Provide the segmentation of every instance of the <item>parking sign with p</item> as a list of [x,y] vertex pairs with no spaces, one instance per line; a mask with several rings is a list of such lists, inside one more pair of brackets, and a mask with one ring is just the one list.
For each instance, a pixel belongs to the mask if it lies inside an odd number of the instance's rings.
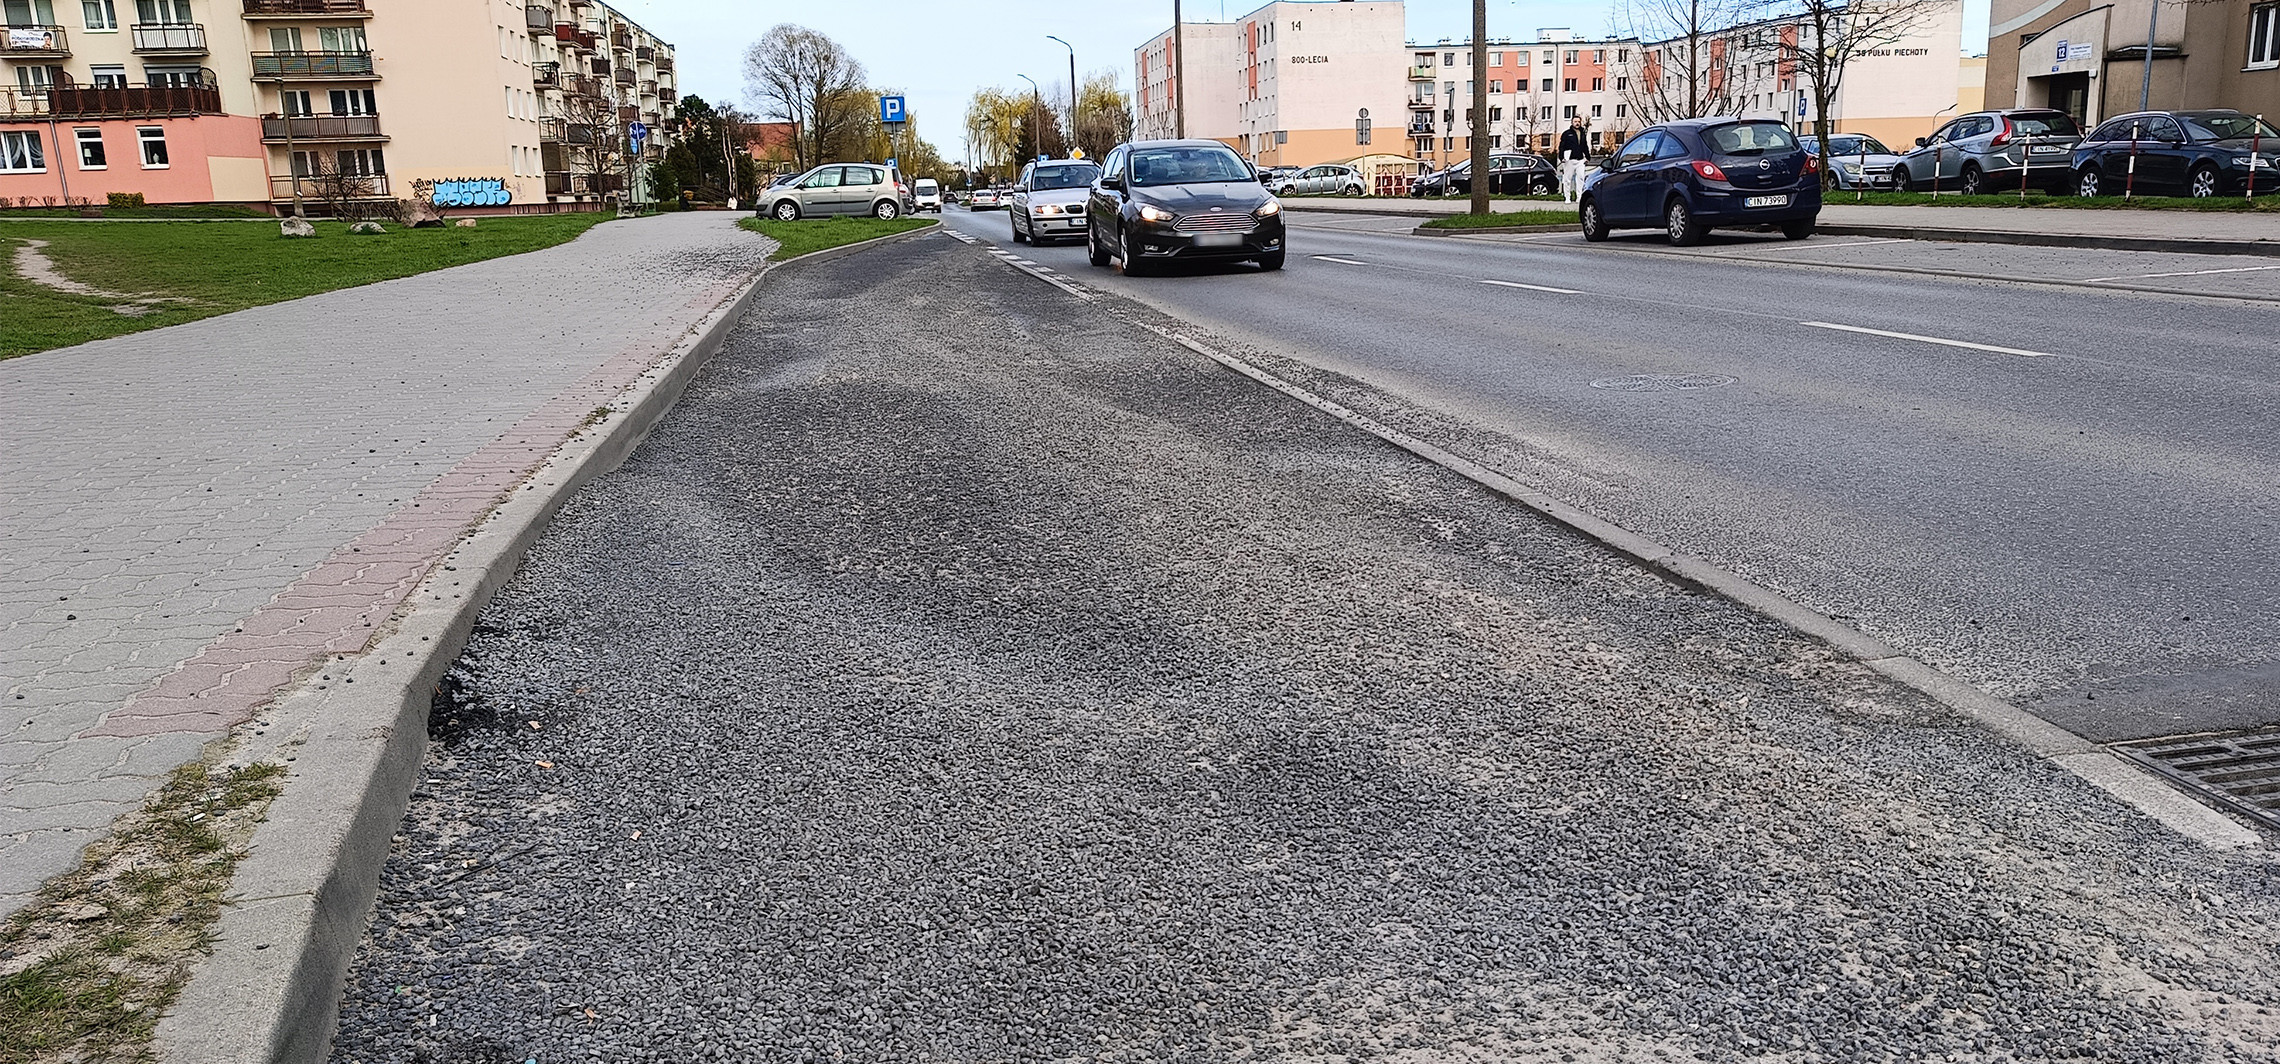
[[886,123],[900,123],[905,121],[906,112],[905,107],[905,98],[901,96],[881,96],[880,101],[881,122]]

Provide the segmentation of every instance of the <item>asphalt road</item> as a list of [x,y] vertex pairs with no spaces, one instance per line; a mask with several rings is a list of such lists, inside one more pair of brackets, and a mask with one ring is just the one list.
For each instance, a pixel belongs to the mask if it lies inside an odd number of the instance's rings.
[[1269,1062],[2140,1062],[2280,1060],[2280,880],[2268,850],[2202,851],[2056,767],[1727,602],[1685,590],[1476,487],[939,235],[787,271],[626,465],[581,490],[483,617],[432,724],[437,734],[349,986],[335,1064]]
[[[1272,276],[1239,266],[1134,280],[1086,265],[1082,246],[1014,246],[1003,214],[953,211],[944,219],[1096,289],[1141,301],[1506,473],[1642,533],[1745,574],[2088,737],[2102,741],[2280,723],[2280,359],[2280,303],[2192,298],[1879,270],[1786,266],[1834,254],[1853,265],[1918,264],[1953,246],[1822,237],[1797,245],[1754,235],[1721,236],[1704,252],[1669,254],[1647,233],[1594,248],[1569,235],[1490,241],[1424,238],[1296,221],[1289,268]],[[2196,270],[2262,267],[2262,261],[2082,252],[2076,279],[2172,274],[2151,284],[2191,284]],[[2066,276],[2049,249],[1972,247],[1969,271],[1996,276]],[[2271,273],[2205,274],[2212,289],[2238,293]]]

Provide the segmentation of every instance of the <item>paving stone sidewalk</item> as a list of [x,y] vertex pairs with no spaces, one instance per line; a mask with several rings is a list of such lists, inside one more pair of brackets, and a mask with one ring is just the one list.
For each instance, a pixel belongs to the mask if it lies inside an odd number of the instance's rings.
[[667,353],[760,268],[773,244],[734,227],[735,215],[709,213],[609,222],[566,245],[2,362],[0,366],[0,750],[0,919],[22,907],[45,880],[74,866],[82,849],[159,782],[288,684],[360,646],[473,523],[598,408]]

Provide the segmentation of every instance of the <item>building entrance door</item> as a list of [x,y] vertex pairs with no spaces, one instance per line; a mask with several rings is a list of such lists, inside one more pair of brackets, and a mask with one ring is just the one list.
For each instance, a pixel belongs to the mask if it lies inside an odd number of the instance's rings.
[[2039,79],[2046,83],[2047,98],[2044,104],[2052,109],[2062,111],[2072,117],[2078,126],[2088,127],[2087,107],[2089,96],[2089,76],[2086,71],[2052,75]]

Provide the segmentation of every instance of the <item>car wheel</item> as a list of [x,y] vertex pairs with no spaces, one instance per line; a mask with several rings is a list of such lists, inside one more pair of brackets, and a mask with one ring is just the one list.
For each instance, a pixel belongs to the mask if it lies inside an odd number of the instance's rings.
[[1959,190],[1962,195],[1978,195],[1983,192],[1984,176],[1980,169],[1974,164],[1968,164],[1962,169]]
[[1350,184],[1343,190],[1345,195],[1352,197],[1359,197],[1365,195],[1365,191],[1361,185],[1357,184]]
[[1785,238],[1792,241],[1806,239],[1813,234],[1815,227],[1815,219],[1800,219],[1782,223],[1781,228]]
[[1595,198],[1585,197],[1579,209],[1583,235],[1586,240],[1592,242],[1600,242],[1606,240],[1609,234],[1609,227]]
[[876,218],[883,221],[891,221],[900,216],[901,212],[899,205],[891,201],[882,200],[875,205],[873,213]]
[[1549,195],[1552,191],[1552,183],[1543,179],[1538,179],[1531,182],[1528,191],[1534,195]]
[[1009,224],[1011,231],[1011,238],[1016,243],[1029,242],[1030,238],[1024,235],[1020,220],[1009,212]]
[[1089,262],[1091,266],[1098,268],[1105,268],[1111,266],[1111,258],[1107,251],[1098,241],[1095,233],[1088,230],[1086,241]]
[[1691,246],[1701,243],[1707,230],[1694,219],[1691,210],[1683,199],[1673,198],[1666,208],[1666,225],[1668,240],[1671,246]]
[[2095,198],[2101,194],[2101,178],[2098,171],[2091,169],[2084,169],[2077,174],[2076,190],[2078,195],[2084,198]]
[[1258,260],[1260,266],[1263,271],[1277,271],[1284,268],[1287,253],[1284,249],[1260,256]]
[[2210,198],[2218,193],[2218,177],[2215,170],[2206,166],[2195,168],[2189,179],[2188,190],[2190,196],[2196,198]]
[[1130,245],[1127,232],[1120,227],[1118,237],[1118,252],[1123,264],[1123,275],[1130,277],[1144,276],[1149,272],[1149,268]]
[[800,214],[798,206],[794,201],[788,199],[779,202],[773,207],[771,212],[776,220],[787,222],[799,220]]

